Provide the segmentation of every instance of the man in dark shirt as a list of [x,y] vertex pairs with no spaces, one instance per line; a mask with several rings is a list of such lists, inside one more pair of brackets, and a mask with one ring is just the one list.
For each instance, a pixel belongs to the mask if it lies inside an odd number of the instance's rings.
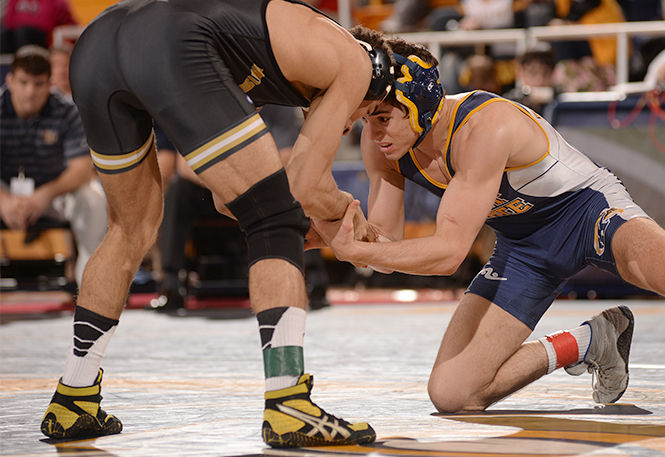
[[93,168],[89,157],[81,120],[75,105],[56,94],[50,92],[50,66],[48,50],[37,46],[24,46],[17,51],[5,85],[0,90],[0,172],[1,176],[0,195],[0,214],[3,224],[10,229],[25,230],[42,217],[69,220],[75,237],[78,253],[75,274],[79,285],[86,262],[102,239],[106,229],[106,205],[104,195],[99,185],[93,178]]

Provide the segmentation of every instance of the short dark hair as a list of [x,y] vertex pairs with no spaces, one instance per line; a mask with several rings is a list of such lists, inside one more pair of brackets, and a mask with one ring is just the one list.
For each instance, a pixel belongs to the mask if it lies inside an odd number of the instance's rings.
[[354,37],[357,40],[366,42],[372,46],[380,49],[390,56],[391,54],[391,50],[387,43],[385,35],[381,32],[359,25],[352,27],[349,31]]
[[556,63],[556,59],[553,50],[530,50],[527,51],[519,57],[519,62],[521,65],[525,65],[533,63],[539,63],[545,66],[551,70],[553,70]]
[[[366,42],[373,47],[381,48],[388,53],[395,71],[395,79],[404,76],[401,72],[401,66],[397,65],[391,53],[396,53],[404,57],[415,55],[428,64],[438,65],[438,61],[425,46],[418,44],[408,42],[400,38],[393,36],[388,36],[381,32],[361,26],[356,26],[349,30],[355,39]],[[406,109],[396,98],[394,89],[386,98],[385,101],[395,106]]]
[[19,69],[34,76],[46,75],[50,77],[51,75],[51,67],[48,50],[40,46],[32,45],[21,46],[15,53],[11,67],[12,74],[14,73]]

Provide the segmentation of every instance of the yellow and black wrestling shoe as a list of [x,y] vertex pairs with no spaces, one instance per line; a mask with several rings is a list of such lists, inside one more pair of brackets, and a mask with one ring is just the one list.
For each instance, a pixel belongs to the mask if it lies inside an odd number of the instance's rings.
[[281,448],[288,448],[310,446],[364,444],[373,443],[377,435],[368,423],[359,423],[351,424],[334,416],[328,414],[310,400],[310,395],[313,383],[313,376],[304,373],[299,379],[298,383],[294,386],[278,390],[266,392],[264,418],[262,429],[262,435],[265,442],[272,447]]
[[122,429],[122,423],[115,416],[108,414],[100,408],[101,397],[101,381],[103,372],[101,368],[93,386],[87,387],[74,387],[66,386],[60,381],[45,414],[41,424],[41,432],[51,438],[57,439],[70,438],[87,438],[120,433]]

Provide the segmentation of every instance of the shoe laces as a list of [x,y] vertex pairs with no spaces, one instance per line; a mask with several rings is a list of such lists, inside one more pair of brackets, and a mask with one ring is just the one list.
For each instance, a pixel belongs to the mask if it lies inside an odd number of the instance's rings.
[[597,362],[593,361],[589,361],[589,371],[592,375],[592,386],[598,391],[605,393],[612,392],[614,389],[611,388],[611,377],[610,372],[613,367],[608,367],[602,368]]
[[329,413],[315,403],[310,399],[310,402],[320,410],[322,414],[322,419],[325,418],[326,422],[330,421],[331,422],[336,421],[337,425],[342,425],[347,427],[351,425],[352,424],[343,419],[335,416]]

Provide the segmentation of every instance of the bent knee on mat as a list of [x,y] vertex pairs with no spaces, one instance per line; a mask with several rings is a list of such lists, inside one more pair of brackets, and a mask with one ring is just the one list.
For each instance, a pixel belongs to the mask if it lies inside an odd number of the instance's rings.
[[482,398],[479,394],[469,394],[461,393],[452,389],[448,390],[439,388],[431,389],[431,387],[428,391],[430,399],[438,412],[445,413],[453,413],[473,411],[481,411],[490,406]]
[[[428,385],[428,394],[433,404],[440,413],[453,413],[465,411],[481,411],[488,407],[491,403],[486,394],[486,386],[482,386],[470,379],[471,373],[467,376],[461,373],[453,374],[440,373],[431,375]],[[475,376],[477,382],[479,376]]]

